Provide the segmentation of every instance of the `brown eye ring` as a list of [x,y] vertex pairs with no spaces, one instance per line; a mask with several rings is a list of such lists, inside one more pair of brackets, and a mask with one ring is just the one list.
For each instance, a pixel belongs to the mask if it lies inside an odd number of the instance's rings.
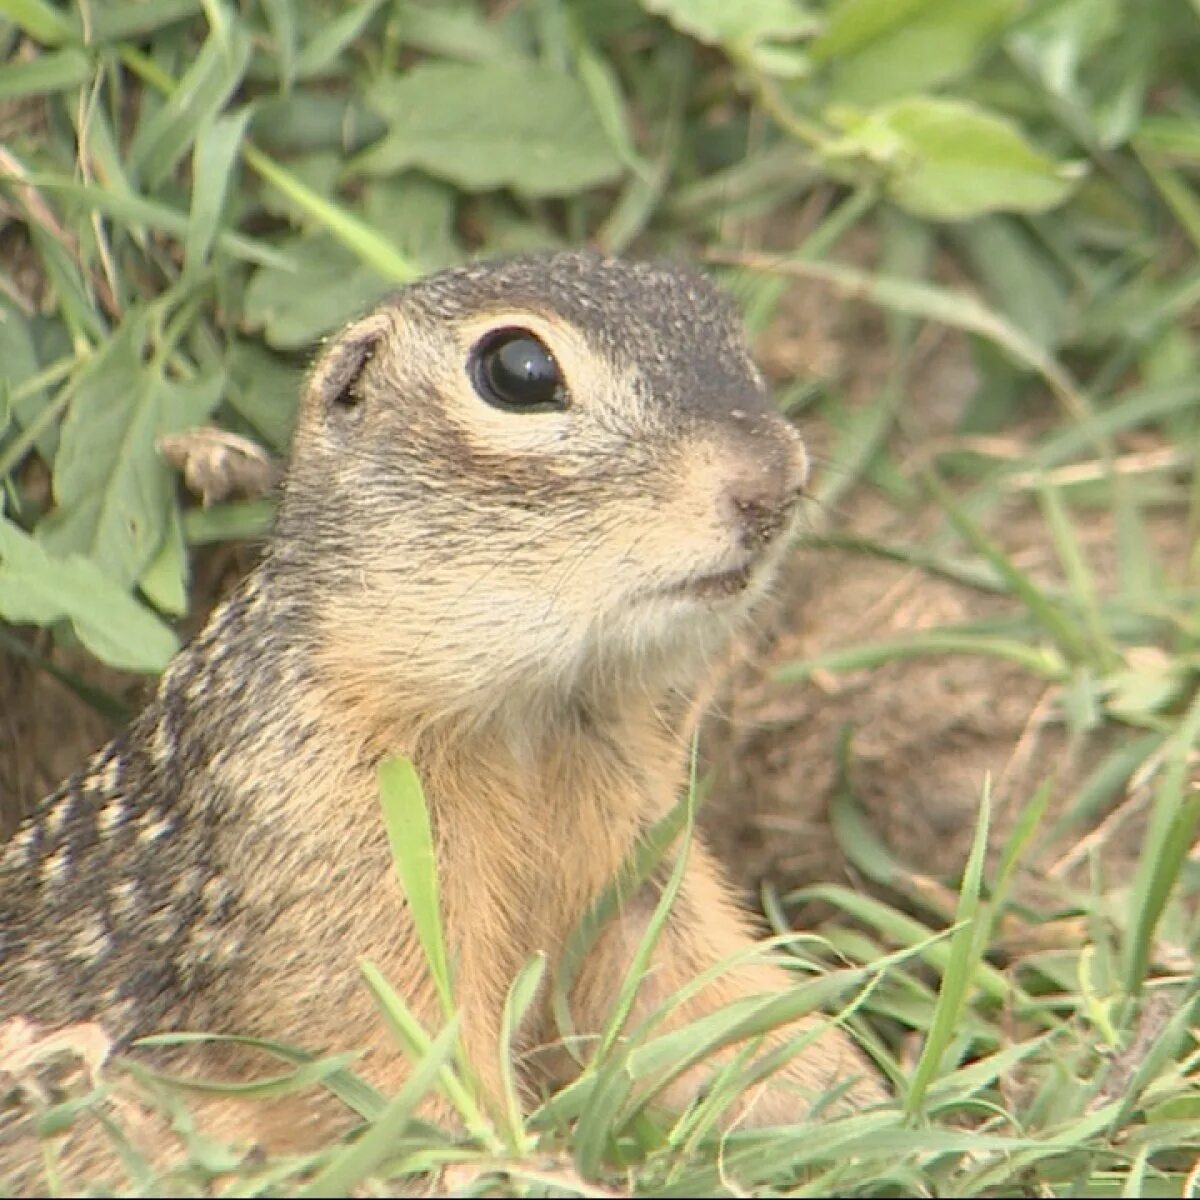
[[488,332],[471,350],[468,367],[473,386],[483,400],[494,407],[514,412],[563,411],[567,406],[567,390],[558,365],[551,352],[539,338],[529,330],[518,327],[505,327]]

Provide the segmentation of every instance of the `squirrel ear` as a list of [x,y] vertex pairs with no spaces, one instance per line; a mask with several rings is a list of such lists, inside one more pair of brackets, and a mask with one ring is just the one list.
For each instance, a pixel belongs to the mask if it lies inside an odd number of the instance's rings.
[[390,325],[385,314],[377,313],[350,326],[339,335],[315,366],[310,383],[310,393],[323,410],[335,407],[350,409],[357,407],[361,399],[357,385],[364,370]]

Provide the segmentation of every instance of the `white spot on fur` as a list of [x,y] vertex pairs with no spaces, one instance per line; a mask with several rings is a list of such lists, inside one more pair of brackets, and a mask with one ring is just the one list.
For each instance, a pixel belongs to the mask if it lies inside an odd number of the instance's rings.
[[72,951],[75,957],[85,962],[95,962],[106,954],[111,949],[111,941],[98,917],[87,922],[87,924],[72,937]]
[[68,848],[64,847],[44,860],[41,865],[40,874],[43,884],[50,885],[56,885],[61,883],[70,875],[70,853]]
[[71,798],[69,795],[61,798],[42,816],[42,826],[50,838],[56,838],[68,820],[71,808]]
[[117,790],[120,770],[120,760],[114,757],[106,762],[99,774],[98,783],[101,790],[106,793],[111,793]]
[[138,834],[138,841],[144,844],[155,842],[161,838],[170,834],[174,829],[174,822],[169,818],[162,818],[156,821],[150,821],[144,824]]
[[154,725],[152,735],[152,742],[151,751],[156,762],[166,763],[173,757],[175,748],[174,738],[169,733],[166,722],[160,721]]
[[172,890],[175,897],[179,899],[184,899],[192,895],[199,890],[203,876],[199,868],[195,867],[189,867],[180,873],[173,884]]
[[138,902],[138,883],[133,880],[124,880],[114,884],[110,890],[110,897],[113,908],[118,915],[125,915],[136,909]]
[[125,798],[117,797],[104,806],[99,815],[98,820],[99,829],[102,834],[109,834],[123,822],[126,812]]
[[12,843],[24,856],[27,865],[33,865],[35,852],[35,842],[37,831],[36,826],[28,825],[12,838]]

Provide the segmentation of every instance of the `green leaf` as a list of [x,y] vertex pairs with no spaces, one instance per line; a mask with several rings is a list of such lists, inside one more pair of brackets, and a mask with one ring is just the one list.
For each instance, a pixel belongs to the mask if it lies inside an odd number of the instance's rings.
[[169,508],[166,532],[158,551],[139,580],[139,588],[158,610],[177,617],[187,613],[189,568],[186,543],[181,519],[176,505],[172,503]]
[[4,430],[8,422],[14,418],[21,427],[27,425],[41,408],[45,397],[41,388],[22,399],[13,398],[12,392],[38,372],[39,364],[29,321],[19,307],[7,297],[0,295],[0,433]]
[[1108,695],[1105,705],[1105,712],[1134,724],[1148,723],[1153,714],[1160,713],[1186,696],[1191,673],[1183,659],[1174,659],[1152,648],[1136,648],[1126,656],[1128,665],[1107,675],[1103,681]]
[[140,40],[166,26],[179,22],[206,7],[202,0],[125,0],[119,3],[111,0],[105,4],[93,6],[88,15],[88,43],[94,46],[104,46],[115,42]]
[[249,63],[252,46],[250,35],[241,23],[225,24],[214,30],[163,104],[137,128],[130,147],[130,165],[139,172],[152,190],[163,183],[197,137],[202,127],[219,113],[241,82]]
[[375,13],[384,4],[386,0],[363,0],[358,4],[350,7],[321,23],[318,30],[301,50],[296,61],[295,70],[297,77],[303,79],[320,74],[333,68],[339,56],[359,35]]
[[179,647],[176,637],[163,622],[80,554],[52,559],[34,539],[9,522],[0,517],[0,616],[14,624],[52,625],[68,619],[86,648],[110,665],[125,670],[152,673],[160,671]]
[[296,270],[265,268],[255,272],[245,292],[245,319],[250,326],[264,328],[267,344],[279,349],[308,349],[318,338],[357,317],[394,288],[394,281],[359,263],[353,254],[326,235],[294,238],[283,244],[300,267]]
[[3,0],[0,4],[0,13],[20,27],[33,39],[47,45],[57,45],[64,41],[72,40],[77,37],[77,26],[65,18],[62,12],[44,0]]
[[205,508],[192,508],[183,514],[183,531],[188,545],[202,545],[239,539],[260,540],[269,532],[275,515],[275,504],[270,499],[249,501],[234,501]]
[[390,125],[386,137],[351,163],[351,172],[386,176],[414,165],[473,192],[506,186],[528,196],[563,196],[615,179],[622,171],[621,161],[579,80],[543,65],[506,62],[476,63],[423,63],[397,79],[383,78],[369,88],[366,99]]
[[161,543],[170,484],[169,472],[156,453],[157,415],[156,374],[143,364],[147,340],[147,321],[144,312],[128,318],[110,342],[83,368],[61,431],[61,441],[54,468],[54,490],[57,508],[38,528],[38,540],[54,554],[82,553],[100,565],[109,576],[124,587],[131,587],[149,564]]
[[366,266],[394,281],[407,282],[419,274],[415,266],[398,253],[386,239],[346,208],[333,202],[311,189],[298,177],[261,152],[257,147],[247,143],[243,150],[243,156],[249,165],[282,194],[302,213],[323,227]]
[[896,203],[915,215],[938,220],[960,220],[995,211],[1036,212],[1055,207],[1067,198],[1081,172],[1077,166],[1058,163],[1034,148],[1011,121],[962,101],[914,96],[866,113],[834,109],[830,114],[847,132],[827,150],[831,167],[837,167],[839,160],[863,159],[883,167],[886,188]]
[[782,683],[809,679],[817,670],[844,672],[876,667],[885,663],[920,657],[942,657],[952,654],[976,655],[999,658],[1020,665],[1032,673],[1059,682],[1067,675],[1067,666],[1057,649],[1033,645],[1027,640],[989,635],[972,629],[946,628],[915,632],[891,639],[863,643],[787,663],[777,669],[773,676]]
[[[439,1044],[451,1045],[458,1041],[457,1034],[460,1022],[457,1014],[451,1014],[446,1025],[436,1039],[429,1035],[407,1002],[388,982],[372,963],[363,959],[359,964],[368,987],[380,1009],[391,1032],[418,1071]],[[457,1066],[443,1060],[437,1073],[440,1089],[453,1104],[469,1133],[497,1152],[500,1144],[494,1133],[489,1119],[476,1099],[476,1092],[464,1077],[462,1048],[459,1042]]]
[[145,364],[147,318],[144,313],[129,317],[109,344],[89,362],[81,375],[63,426],[54,472],[54,490],[58,508],[38,528],[39,541],[57,555],[78,551],[94,561],[118,583],[129,588],[142,576],[162,543],[175,481],[156,451],[156,437],[200,423],[216,405],[225,384],[221,371],[187,384],[166,380],[159,360]]
[[323,1082],[331,1076],[343,1074],[348,1066],[359,1056],[358,1052],[350,1051],[301,1063],[292,1071],[265,1078],[241,1081],[200,1078],[188,1075],[174,1075],[155,1070],[140,1064],[133,1068],[139,1076],[183,1090],[202,1094],[261,1099],[281,1097],[309,1088],[312,1084]]
[[192,168],[192,206],[189,214],[184,257],[186,268],[194,270],[203,265],[213,246],[251,110],[247,107],[221,117],[201,127],[194,144]]
[[378,769],[378,781],[384,820],[398,876],[445,1015],[449,1020],[454,1010],[449,967],[442,933],[436,859],[429,816],[421,783],[413,765],[407,758],[391,757],[381,763]]
[[1200,249],[1200,200],[1194,187],[1189,186],[1184,177],[1165,163],[1161,162],[1142,144],[1140,139],[1135,139],[1134,146],[1145,169],[1195,248]]
[[363,187],[361,205],[364,216],[414,268],[419,275],[461,262],[465,253],[456,239],[455,230],[459,197],[452,187],[417,172],[408,172],[398,177],[371,181]]
[[7,100],[65,90],[80,86],[92,75],[92,62],[83,51],[73,47],[59,51],[41,54],[27,61],[6,63],[0,75],[0,100]]
[[296,14],[293,10],[292,0],[259,0],[271,34],[271,45],[277,65],[281,85],[284,92],[291,91],[295,78],[297,43]]
[[1189,778],[1195,747],[1200,740],[1200,693],[1198,691],[1168,744],[1165,769],[1156,789],[1148,827],[1129,894],[1128,933],[1123,947],[1125,987],[1127,994],[1135,995],[1142,989],[1153,954],[1155,933],[1193,842],[1200,817],[1200,792]]
[[1024,6],[1024,0],[902,0],[840,0],[831,7],[825,29],[809,48],[813,62],[829,64],[832,100],[866,106],[926,89],[960,76]]
[[512,1066],[519,1059],[521,1030],[526,1027],[526,1019],[539,995],[547,972],[547,958],[542,952],[524,965],[514,978],[506,994],[501,1021],[500,1044],[500,1067],[503,1084],[503,1097],[510,1141],[519,1146],[524,1136],[524,1123],[521,1102],[521,1088]]
[[904,1107],[909,1114],[920,1112],[927,1089],[936,1077],[959,1024],[966,1002],[968,991],[984,949],[984,939],[978,926],[983,867],[987,846],[990,811],[990,795],[985,782],[979,817],[961,888],[956,920],[957,927],[951,939],[949,954],[930,1029],[910,1083]]
[[303,369],[264,349],[257,340],[237,339],[230,344],[227,354],[231,385],[226,400],[276,452],[285,453],[289,446],[299,398],[303,391],[305,379]]
[[395,1147],[423,1097],[433,1088],[440,1074],[449,1064],[454,1052],[458,1033],[457,1022],[451,1022],[431,1042],[428,1049],[409,1077],[361,1136],[350,1145],[339,1149],[322,1168],[297,1194],[302,1197],[340,1197],[358,1193],[358,1184],[395,1152]]
[[1140,124],[1134,148],[1139,155],[1151,154],[1160,159],[1186,166],[1200,166],[1200,123],[1187,117],[1170,114],[1156,113],[1146,117]]
[[1019,218],[994,216],[954,226],[952,234],[998,311],[1035,343],[1047,350],[1053,350],[1061,342],[1068,315],[1067,283],[1058,267]]
[[638,155],[631,131],[625,103],[614,66],[588,45],[581,42],[576,52],[575,68],[580,81],[588,93],[593,109],[604,128],[616,153],[625,167],[636,174],[645,175],[649,169]]
[[[134,1040],[134,1046],[190,1046],[204,1044],[242,1046],[263,1051],[286,1062],[300,1064],[317,1061],[317,1056],[300,1048],[273,1040],[239,1035],[227,1035],[199,1032],[178,1032],[166,1034],[149,1035]],[[375,1120],[384,1109],[385,1101],[383,1095],[347,1068],[324,1077],[321,1083],[367,1121]]]
[[[189,220],[188,215],[173,208],[128,191],[113,191],[106,187],[79,183],[67,176],[47,175],[30,175],[29,182],[34,186],[53,191],[76,202],[90,214],[94,210],[130,226],[145,225],[175,236],[186,236]],[[283,268],[293,265],[271,245],[225,229],[218,232],[215,241],[222,250],[251,262]],[[47,269],[56,264],[46,261]],[[101,340],[98,332],[95,340]],[[248,146],[245,155],[249,158]]]
[[251,134],[257,147],[263,152],[287,158],[289,169],[299,168],[294,156],[323,150],[336,158],[339,173],[347,156],[362,149],[382,136],[387,127],[378,115],[361,104],[356,97],[305,88],[283,95],[259,98],[254,102]]
[[1054,640],[1064,659],[1073,664],[1091,664],[1102,658],[1101,650],[1091,644],[1085,632],[1080,629],[1073,615],[1061,601],[1045,592],[1026,574],[1022,572],[1004,551],[964,510],[950,490],[934,472],[925,472],[922,477],[928,489],[944,510],[950,523],[971,548],[983,557],[1009,586],[1010,591],[1024,602],[1033,618]]
[[641,0],[647,11],[665,18],[677,29],[707,44],[722,46],[735,52],[769,40],[790,40],[815,32],[817,25],[815,19],[798,0]]
[[59,314],[74,342],[102,342],[107,335],[107,324],[93,306],[89,287],[83,277],[80,264],[61,241],[40,225],[35,224],[28,226],[32,244],[39,261],[39,267],[56,294],[59,305]]
[[408,3],[394,7],[397,41],[435,59],[454,59],[469,62],[503,59],[511,61],[529,53],[524,38],[513,29],[514,22],[497,20],[494,15],[474,4],[445,3],[435,0],[433,3]]

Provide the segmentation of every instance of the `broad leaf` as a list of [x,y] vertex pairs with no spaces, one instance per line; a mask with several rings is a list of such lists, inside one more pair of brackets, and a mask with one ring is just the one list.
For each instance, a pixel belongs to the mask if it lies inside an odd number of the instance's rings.
[[816,21],[799,0],[641,0],[647,11],[666,18],[676,28],[703,42],[728,48],[747,47],[766,40],[788,40],[816,31]]
[[967,5],[958,0],[839,0],[831,9],[825,30],[809,49],[813,62],[828,64],[834,100],[869,105],[922,90],[962,75],[986,47],[994,44],[997,35],[1024,7],[1023,0],[972,0]]
[[308,349],[318,338],[359,316],[395,287],[395,283],[360,263],[354,254],[325,234],[288,240],[286,246],[300,266],[295,272],[265,267],[256,272],[247,288],[245,298],[245,318],[250,325],[264,327],[266,341],[273,347],[284,349]]
[[139,589],[159,611],[174,616],[182,616],[188,612],[188,586],[190,575],[187,548],[178,506],[173,502],[169,507],[166,532],[158,551],[139,581]]
[[418,65],[399,78],[381,79],[368,92],[368,103],[389,123],[387,136],[357,159],[351,169],[371,175],[388,175],[415,166],[472,191],[508,187],[529,196],[565,196],[616,178],[622,171],[620,159],[579,80],[543,65],[509,61],[465,64],[441,62]]
[[63,426],[54,471],[55,512],[38,526],[38,539],[59,557],[76,551],[95,561],[116,583],[130,588],[147,568],[162,543],[175,482],[154,446],[157,437],[201,422],[217,404],[224,386],[224,374],[214,373],[184,384],[166,379],[157,360],[146,362],[146,322],[144,316],[132,316],[82,373]]
[[15,624],[51,625],[67,619],[87,649],[110,665],[129,671],[156,672],[163,668],[179,645],[173,633],[162,621],[82,556],[73,554],[61,559],[51,557],[34,539],[9,522],[0,517],[0,617]]
[[461,262],[465,254],[454,237],[457,212],[457,194],[445,184],[413,171],[397,178],[371,181],[362,188],[361,209],[366,220],[392,243],[398,252],[417,266],[422,274]]
[[290,444],[296,410],[304,384],[303,370],[262,347],[258,341],[239,339],[231,343],[228,355],[230,382],[227,401],[276,452],[286,452]]
[[968,103],[929,97],[913,97],[865,113],[841,111],[838,115],[847,133],[831,150],[830,166],[836,166],[838,158],[862,158],[884,166],[887,190],[898,204],[915,215],[933,219],[957,220],[995,211],[1039,212],[1059,205],[1071,191],[1080,173],[1075,165],[1058,163],[1033,147],[1013,123]]
[[679,30],[707,44],[721,46],[734,60],[750,60],[758,70],[770,75],[790,78],[803,76],[810,69],[807,53],[796,42],[815,33],[820,25],[800,0],[641,0],[646,10],[664,17]]

